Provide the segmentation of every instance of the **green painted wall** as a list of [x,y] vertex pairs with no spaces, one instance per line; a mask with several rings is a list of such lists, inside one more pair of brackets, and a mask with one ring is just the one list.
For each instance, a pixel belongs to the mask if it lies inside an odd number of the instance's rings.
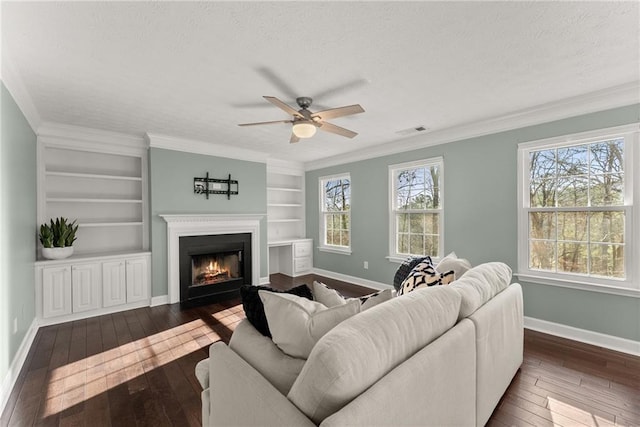
[[[345,255],[314,251],[314,267],[374,281],[390,284],[398,264],[388,261],[388,166],[393,164],[439,156],[444,156],[444,207],[445,253],[453,251],[475,264],[495,260],[505,262],[517,271],[517,143],[632,123],[640,120],[640,104],[615,109],[426,148],[307,172],[306,177],[306,192],[307,236],[318,242],[319,235],[318,192],[318,177],[349,171],[352,181],[352,255]],[[634,340],[640,340],[640,298],[616,296],[523,282],[525,302],[525,315],[531,317]],[[363,261],[369,261],[369,270],[363,269]]]
[[[0,176],[1,195],[0,208],[0,234],[1,238],[0,257],[0,379],[4,379],[20,345],[35,317],[35,288],[34,263],[36,259],[36,136],[8,90],[1,84],[1,113]],[[13,323],[18,318],[18,332],[13,334]]]
[[[227,213],[266,214],[266,164],[155,148],[151,148],[149,156],[150,188],[150,211],[152,262],[152,296],[168,295],[167,268],[167,230],[166,223],[158,214],[223,214]],[[212,195],[208,200],[202,195],[193,194],[193,177],[204,177],[207,171],[212,178],[226,178],[229,174],[239,182],[239,194],[228,199],[222,195]],[[267,226],[266,217],[260,223],[261,264],[260,277],[268,277],[267,242]]]

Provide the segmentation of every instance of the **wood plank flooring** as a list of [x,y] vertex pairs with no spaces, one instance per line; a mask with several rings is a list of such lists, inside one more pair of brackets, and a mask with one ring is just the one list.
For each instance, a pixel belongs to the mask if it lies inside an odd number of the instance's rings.
[[[139,309],[41,328],[38,332],[0,421],[1,426],[199,426],[201,421],[200,387],[194,375],[195,363],[207,357],[209,344],[219,340],[228,341],[237,323],[245,317],[239,300],[224,302],[182,311],[178,304]],[[606,426],[615,425],[640,426],[640,358],[527,330],[525,334],[525,357],[524,364],[500,402],[488,424],[492,426]],[[369,289],[311,275],[294,279],[281,275],[271,275],[272,286],[284,289],[297,284],[320,280],[347,296],[360,296],[372,291]]]

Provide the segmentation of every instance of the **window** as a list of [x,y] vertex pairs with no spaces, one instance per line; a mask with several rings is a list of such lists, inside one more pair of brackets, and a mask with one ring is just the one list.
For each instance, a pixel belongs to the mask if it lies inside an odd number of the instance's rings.
[[630,261],[637,240],[632,234],[634,219],[633,194],[633,147],[637,132],[633,132],[634,128],[625,127],[541,141],[519,144],[520,207],[519,218],[519,271],[525,275],[543,278],[553,278],[567,282],[618,287],[638,287],[632,283],[635,267]]
[[321,249],[328,251],[332,251],[350,253],[351,239],[350,233],[351,225],[351,216],[350,212],[351,204],[351,186],[349,174],[338,175],[320,178],[320,193],[321,197],[320,206],[321,211],[320,214]]
[[425,160],[389,166],[390,202],[390,260],[401,261],[409,255],[428,255],[435,258],[440,257],[443,251],[443,202],[442,198],[443,178],[443,158]]

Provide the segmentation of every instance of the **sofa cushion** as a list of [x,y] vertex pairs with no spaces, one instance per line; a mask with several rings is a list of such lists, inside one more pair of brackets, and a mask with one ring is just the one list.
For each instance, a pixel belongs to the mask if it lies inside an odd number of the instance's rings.
[[[325,418],[340,409],[401,363],[452,327],[456,322],[460,306],[460,295],[448,287],[431,287],[416,291],[372,308],[346,320],[330,331],[317,342],[287,397],[317,425]],[[429,398],[416,395],[416,399]]]
[[313,296],[308,286],[303,284],[285,291],[282,291],[265,286],[259,286],[245,285],[240,288],[240,293],[243,306],[247,320],[264,336],[271,337],[271,335],[265,314],[263,304],[258,294],[259,290],[274,292],[285,292],[312,300]]
[[421,257],[410,256],[403,261],[396,271],[394,276],[393,285],[396,291],[399,291],[402,283],[416,265],[425,260],[431,261],[431,258],[427,256]]
[[417,264],[402,283],[398,291],[398,295],[402,295],[419,288],[440,285],[446,285],[452,282],[455,277],[454,271],[440,272],[435,269],[430,259],[428,259]]
[[294,358],[286,354],[279,348],[274,343],[271,339],[261,334],[244,318],[235,328],[228,345],[231,349],[263,375],[276,389],[286,396],[291,387],[301,370],[305,362],[305,359]]
[[467,259],[458,258],[455,252],[451,252],[451,253],[444,257],[440,261],[436,266],[436,270],[440,272],[449,271],[453,270],[455,274],[455,278],[456,280],[462,277],[468,270],[472,268],[470,263]]
[[356,298],[345,298],[335,290],[320,282],[314,281],[312,287],[314,300],[328,307],[332,307],[345,304],[352,299],[358,299],[361,304],[361,312],[383,302],[390,300],[393,296],[392,290],[388,289],[382,290],[371,294]]
[[467,317],[473,313],[479,308],[496,295],[505,289],[510,283],[512,275],[512,269],[507,265],[500,262],[491,262],[478,265],[465,273],[463,277],[451,284],[450,287],[459,293],[462,299],[459,319]]
[[272,335],[273,342],[285,353],[292,357],[306,359],[317,341],[325,334],[344,320],[360,312],[360,301],[354,300],[339,306],[328,308],[322,304],[289,294],[258,291],[264,305],[266,315]]

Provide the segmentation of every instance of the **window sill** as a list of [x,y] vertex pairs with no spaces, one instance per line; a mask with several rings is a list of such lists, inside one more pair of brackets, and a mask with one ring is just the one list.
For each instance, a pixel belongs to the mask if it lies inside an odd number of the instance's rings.
[[597,284],[571,280],[548,277],[544,275],[540,275],[530,272],[523,273],[514,273],[514,276],[517,276],[519,280],[536,284],[561,287],[608,294],[631,297],[640,298],[640,289],[631,287],[610,285],[606,284]]
[[328,246],[319,246],[318,249],[321,252],[333,253],[345,255],[351,255],[352,253],[351,249],[349,248],[330,247]]

